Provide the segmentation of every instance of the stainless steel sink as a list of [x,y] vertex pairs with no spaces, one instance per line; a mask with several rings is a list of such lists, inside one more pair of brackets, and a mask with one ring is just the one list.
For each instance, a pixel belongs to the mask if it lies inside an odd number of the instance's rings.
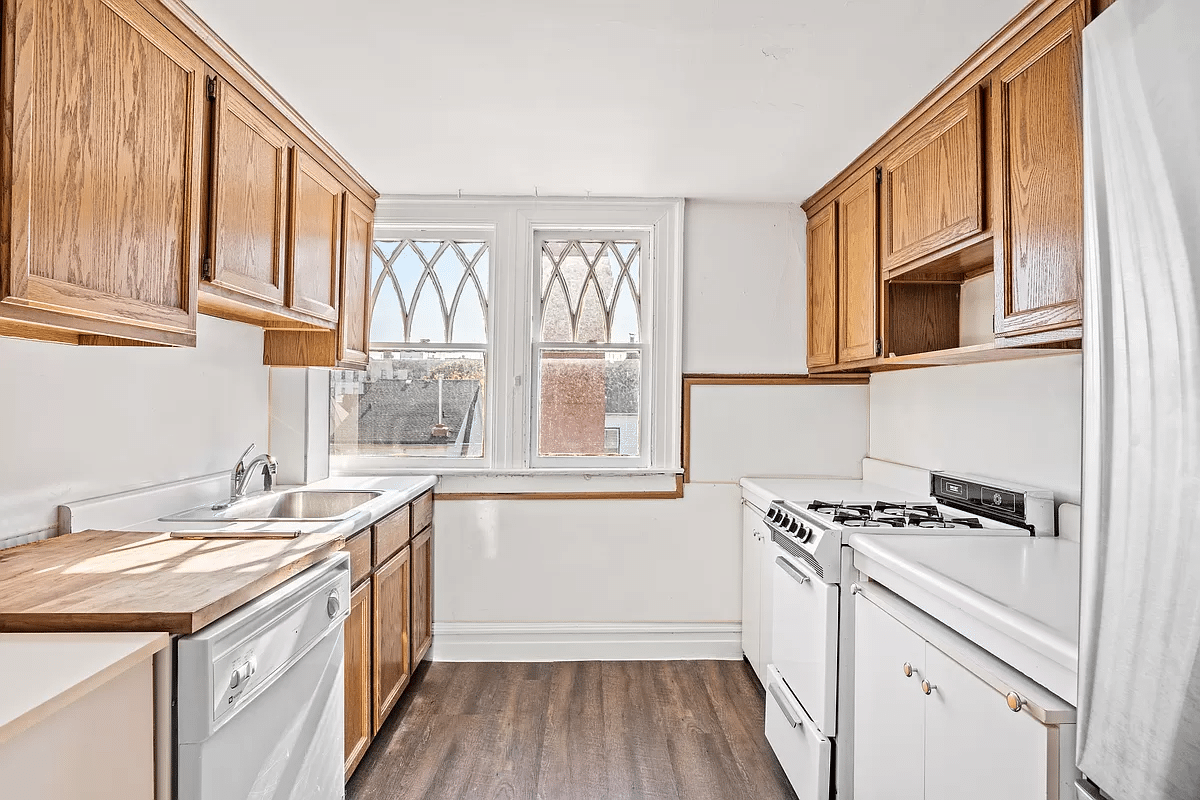
[[187,521],[210,520],[245,521],[335,521],[351,516],[358,507],[380,496],[381,491],[321,491],[296,490],[280,493],[268,493],[252,496],[224,508],[214,509],[210,506],[202,506],[162,518],[162,521]]

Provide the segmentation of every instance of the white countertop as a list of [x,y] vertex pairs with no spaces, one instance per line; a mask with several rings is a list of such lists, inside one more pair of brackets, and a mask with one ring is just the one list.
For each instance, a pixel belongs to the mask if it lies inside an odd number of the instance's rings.
[[[862,572],[1073,703],[1075,699],[1074,677],[1078,667],[1080,552],[1078,542],[1048,537],[931,536],[915,534],[872,535],[855,533],[848,542],[855,551],[855,566]],[[1006,639],[1017,645],[1009,648]]]
[[60,634],[37,633],[33,634],[0,634],[0,684],[6,688],[0,694],[0,743],[5,742],[120,675],[128,669],[168,646],[170,637],[164,633],[80,633]]

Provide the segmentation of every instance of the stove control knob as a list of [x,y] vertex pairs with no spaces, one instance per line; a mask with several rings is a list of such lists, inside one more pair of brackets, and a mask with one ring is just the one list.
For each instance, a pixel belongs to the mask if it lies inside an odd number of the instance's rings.
[[232,672],[230,677],[229,686],[230,689],[236,689],[240,685],[241,681],[240,668],[235,668]]
[[335,618],[341,609],[341,603],[340,594],[336,589],[331,591],[327,599],[327,614],[330,619]]
[[790,521],[788,528],[789,532],[795,534],[800,530],[800,526],[798,522],[794,519]]

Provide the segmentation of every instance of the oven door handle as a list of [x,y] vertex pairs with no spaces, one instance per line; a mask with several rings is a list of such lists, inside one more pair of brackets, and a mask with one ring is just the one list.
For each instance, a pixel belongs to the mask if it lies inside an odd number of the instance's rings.
[[769,690],[779,707],[789,725],[793,728],[797,728],[801,725],[801,721],[793,715],[789,703],[784,696],[782,690],[773,682],[769,684]]
[[775,563],[779,566],[792,578],[802,585],[809,582],[811,579],[785,558],[782,556],[777,556]]

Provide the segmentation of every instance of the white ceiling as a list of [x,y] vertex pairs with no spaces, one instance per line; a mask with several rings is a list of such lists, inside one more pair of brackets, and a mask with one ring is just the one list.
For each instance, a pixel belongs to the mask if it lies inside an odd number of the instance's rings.
[[317,128],[382,193],[416,193],[672,196],[745,200],[803,200],[853,159],[1019,10],[1027,0],[493,0],[254,0],[189,0],[191,6]]

